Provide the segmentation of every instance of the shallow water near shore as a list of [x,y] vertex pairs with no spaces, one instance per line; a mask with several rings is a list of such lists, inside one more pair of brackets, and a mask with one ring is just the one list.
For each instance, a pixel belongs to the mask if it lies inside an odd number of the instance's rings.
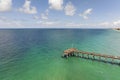
[[111,29],[21,29],[17,30],[0,30],[0,80],[120,80],[119,73],[120,75],[120,66],[118,65],[114,65],[107,63],[98,62],[80,58],[73,57],[66,59],[61,58],[61,54],[62,55],[64,50],[72,47],[72,45],[80,50],[91,52],[95,52],[103,54],[107,54],[111,55],[120,56],[120,32],[115,31]]

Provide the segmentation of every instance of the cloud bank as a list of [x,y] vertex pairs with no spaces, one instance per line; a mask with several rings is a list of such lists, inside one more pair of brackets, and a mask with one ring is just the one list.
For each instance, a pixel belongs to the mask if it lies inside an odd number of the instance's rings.
[[4,12],[9,11],[12,9],[12,0],[0,0],[0,12]]
[[37,12],[37,11],[36,7],[32,6],[31,5],[31,1],[29,0],[25,0],[25,2],[23,6],[21,7],[23,8],[19,8],[19,11],[27,14],[36,14]]
[[73,16],[75,14],[76,10],[76,9],[72,3],[70,2],[68,2],[65,7],[64,10],[65,10],[65,14],[69,16]]
[[93,9],[91,8],[90,8],[86,10],[81,14],[78,15],[84,18],[82,19],[88,19],[88,15],[90,15],[91,14]]
[[63,0],[49,0],[48,2],[50,6],[48,7],[51,9],[58,10],[62,10],[63,8]]

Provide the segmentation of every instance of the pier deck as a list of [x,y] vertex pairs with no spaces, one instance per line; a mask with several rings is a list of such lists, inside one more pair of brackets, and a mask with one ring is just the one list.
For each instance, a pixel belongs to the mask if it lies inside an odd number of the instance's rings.
[[65,50],[63,56],[61,57],[67,58],[73,56],[85,57],[86,54],[87,57],[85,58],[90,58],[91,57],[93,59],[99,58],[97,59],[101,60],[101,58],[105,58],[105,61],[107,59],[111,59],[111,63],[112,62],[116,59],[116,60],[120,60],[120,56],[116,56],[104,54],[100,54],[92,52],[81,51],[75,48],[72,48]]

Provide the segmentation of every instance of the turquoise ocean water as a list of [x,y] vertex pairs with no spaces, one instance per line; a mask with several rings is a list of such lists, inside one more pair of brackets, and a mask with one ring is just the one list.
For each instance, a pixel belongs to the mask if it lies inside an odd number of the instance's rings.
[[61,58],[61,54],[62,55],[64,50],[73,46],[72,45],[80,50],[94,52],[105,54],[115,55],[120,56],[120,32],[115,31],[111,29],[60,29],[22,29],[20,30],[0,30],[0,80],[120,80],[120,66],[116,65],[108,64],[100,62],[94,61],[78,58],[71,58],[65,59]]

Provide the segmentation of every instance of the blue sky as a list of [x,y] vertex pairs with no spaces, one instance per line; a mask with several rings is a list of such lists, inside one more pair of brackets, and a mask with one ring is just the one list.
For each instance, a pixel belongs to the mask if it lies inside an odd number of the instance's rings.
[[111,28],[120,27],[120,0],[0,0],[0,28]]

